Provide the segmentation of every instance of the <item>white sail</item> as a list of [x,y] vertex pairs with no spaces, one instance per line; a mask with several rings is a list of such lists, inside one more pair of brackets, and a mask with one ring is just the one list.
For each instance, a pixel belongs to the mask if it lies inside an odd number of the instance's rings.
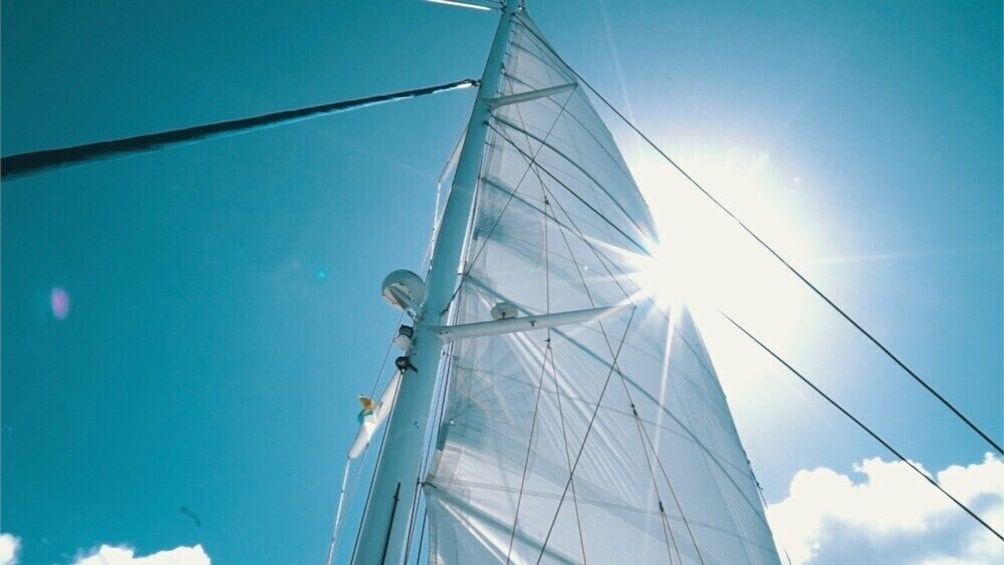
[[752,472],[738,438],[721,388],[696,327],[683,307],[669,312],[642,289],[631,272],[657,241],[651,216],[614,142],[572,74],[524,13],[517,16],[505,60],[501,91],[495,96],[460,286],[451,305],[455,325],[490,321],[496,304],[510,302],[519,316],[537,316],[621,305],[604,317],[545,329],[459,339],[448,346],[447,398],[436,439],[434,456],[423,485],[429,522],[429,554],[432,563],[779,563]]

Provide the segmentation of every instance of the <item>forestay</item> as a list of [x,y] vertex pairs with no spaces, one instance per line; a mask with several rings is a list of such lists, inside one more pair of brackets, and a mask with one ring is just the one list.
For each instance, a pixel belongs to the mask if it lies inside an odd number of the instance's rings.
[[453,324],[491,321],[490,310],[500,302],[512,303],[521,317],[618,305],[628,306],[600,320],[526,332],[459,340],[448,347],[446,397],[432,461],[423,484],[429,522],[429,554],[432,563],[741,563],[779,563],[755,483],[716,376],[697,329],[684,309],[669,311],[641,289],[631,272],[657,240],[651,216],[616,146],[575,77],[545,41],[524,12],[516,17],[499,94],[495,97],[460,286],[451,305]]

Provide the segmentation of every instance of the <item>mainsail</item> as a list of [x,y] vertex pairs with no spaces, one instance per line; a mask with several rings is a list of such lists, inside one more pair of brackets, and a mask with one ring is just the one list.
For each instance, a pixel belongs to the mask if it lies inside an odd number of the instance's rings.
[[[428,523],[428,554],[431,563],[754,563],[779,563],[754,478],[702,339],[685,307],[663,306],[640,284],[635,272],[658,242],[651,215],[619,151],[571,69],[558,56],[523,9],[506,14],[511,20],[497,92],[480,93],[490,110],[462,258],[462,274],[449,304],[449,324],[457,328],[502,319],[606,310],[565,325],[456,337],[444,350],[441,381],[446,399],[433,425],[432,459],[420,480]],[[384,503],[395,529],[398,497]],[[430,377],[409,372],[406,380]]]

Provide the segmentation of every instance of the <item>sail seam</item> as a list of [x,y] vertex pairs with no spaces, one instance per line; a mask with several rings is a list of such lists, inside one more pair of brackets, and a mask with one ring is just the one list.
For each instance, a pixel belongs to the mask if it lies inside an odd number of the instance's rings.
[[[520,490],[518,497],[506,561],[510,562],[526,478],[538,410],[543,387],[543,379],[546,372],[547,359],[550,354],[553,363],[553,352],[551,348],[550,327],[547,332],[548,337],[541,365],[541,374],[536,396],[533,416],[527,448],[527,453],[522,476]],[[545,209],[545,249],[544,254],[545,270],[545,292],[546,312],[550,314],[550,287],[549,256],[547,246],[547,217]],[[539,183],[543,186],[535,163],[531,160],[521,178],[520,185],[529,171],[533,171]],[[560,118],[564,110],[564,104],[562,104],[561,109],[552,122],[551,126],[548,130],[548,135]],[[512,201],[511,196],[506,202],[506,210]],[[521,109],[517,106],[517,112],[522,120]],[[501,220],[502,213],[500,213],[495,225]],[[485,246],[489,240],[486,238]],[[585,555],[583,550],[583,559]]]
[[[543,171],[563,188],[571,194],[583,205],[591,211],[598,217],[641,251],[646,252],[645,246],[638,242],[619,227],[592,205],[570,187],[559,179],[551,172],[546,168],[541,168]],[[514,142],[503,132],[491,124],[487,126],[497,133],[512,145],[514,149],[527,159],[531,158],[524,149],[520,147]]]
[[637,226],[628,213],[613,195],[607,190],[605,186],[589,173],[579,164],[573,159],[549,142],[545,138],[541,138],[525,129],[501,117],[496,117],[497,122],[514,129],[533,139],[553,152],[574,167],[601,191],[609,200],[624,216],[633,225]]
[[[473,188],[475,193],[459,280],[449,304],[452,312],[477,323],[502,300],[515,306],[492,313],[513,312],[518,316],[579,310],[587,303],[631,307],[633,313],[575,327],[557,327],[539,331],[494,338],[473,338],[458,342],[433,466],[422,491],[429,510],[429,558],[435,563],[524,562],[544,562],[617,562],[621,545],[642,561],[702,563],[744,561],[772,553],[769,533],[761,527],[763,507],[753,495],[749,471],[728,425],[727,407],[697,335],[668,362],[669,347],[677,328],[633,274],[634,258],[655,240],[651,218],[610,134],[591,105],[589,92],[577,87],[561,95],[501,106],[479,117],[477,125],[489,131]],[[514,23],[496,95],[514,96],[575,81],[571,70],[536,35],[523,14]],[[697,490],[682,487],[696,472],[701,481]],[[613,372],[618,372],[623,390],[611,390]]]

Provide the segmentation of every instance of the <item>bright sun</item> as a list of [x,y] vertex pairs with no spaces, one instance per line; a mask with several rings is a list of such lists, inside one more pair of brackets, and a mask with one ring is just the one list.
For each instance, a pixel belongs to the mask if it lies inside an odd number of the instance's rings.
[[[630,160],[631,167],[652,212],[661,239],[651,255],[632,259],[638,281],[644,293],[669,310],[684,302],[702,321],[702,332],[712,350],[717,342],[728,354],[715,358],[722,375],[740,375],[730,388],[739,395],[755,397],[763,393],[753,389],[757,380],[750,377],[764,366],[764,355],[753,346],[737,342],[736,332],[716,311],[720,311],[740,321],[757,335],[772,343],[794,343],[803,324],[804,299],[794,278],[731,219],[660,156]],[[683,153],[679,161],[688,173],[782,255],[794,260],[807,255],[812,243],[799,234],[798,223],[791,220],[791,205],[801,181],[791,176],[785,177],[771,170],[769,155],[763,151],[730,150]]]
[[[649,205],[660,236],[660,242],[652,251],[652,256],[638,258],[635,265],[641,286],[660,303],[669,305],[683,301],[722,308],[734,300],[738,286],[743,288],[742,294],[746,300],[752,292],[767,300],[781,299],[777,265],[740,227],[662,158],[650,156],[631,160],[631,167]],[[788,185],[779,187],[777,176],[770,171],[770,156],[765,152],[734,150],[685,153],[680,161],[690,175],[764,239],[789,258],[805,257],[810,246],[790,217],[786,200],[796,194],[800,180],[791,176]]]

